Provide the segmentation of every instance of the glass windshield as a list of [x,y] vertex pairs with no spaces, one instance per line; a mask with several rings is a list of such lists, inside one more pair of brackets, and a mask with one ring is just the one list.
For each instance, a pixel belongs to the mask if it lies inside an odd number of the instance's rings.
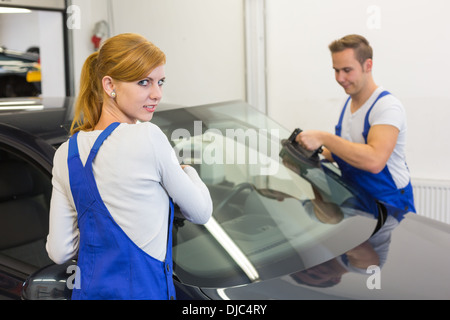
[[152,121],[162,129],[171,141],[179,160],[195,167],[208,187],[214,204],[213,216],[205,226],[195,225],[178,218],[174,226],[174,269],[177,276],[185,283],[205,287],[227,287],[272,278],[314,266],[337,256],[356,246],[369,238],[376,227],[376,212],[370,212],[362,206],[359,197],[340,181],[339,171],[330,163],[309,163],[287,148],[285,140],[291,133],[243,102],[232,102],[212,105],[158,112]]

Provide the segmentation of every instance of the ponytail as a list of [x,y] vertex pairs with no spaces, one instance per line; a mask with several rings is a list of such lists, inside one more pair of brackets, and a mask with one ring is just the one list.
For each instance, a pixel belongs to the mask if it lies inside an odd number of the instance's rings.
[[97,64],[98,52],[93,52],[86,60],[83,66],[80,78],[80,91],[75,104],[75,112],[70,131],[71,135],[81,130],[89,131],[94,129],[100,118],[101,113],[102,101],[103,100],[101,86],[99,82],[97,71]]

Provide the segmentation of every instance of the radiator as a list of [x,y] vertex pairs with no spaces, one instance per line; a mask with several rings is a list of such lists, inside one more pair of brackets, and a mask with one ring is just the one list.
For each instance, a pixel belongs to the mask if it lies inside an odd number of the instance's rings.
[[418,214],[443,222],[450,224],[450,181],[429,180],[413,179],[412,182],[415,204],[416,210]]

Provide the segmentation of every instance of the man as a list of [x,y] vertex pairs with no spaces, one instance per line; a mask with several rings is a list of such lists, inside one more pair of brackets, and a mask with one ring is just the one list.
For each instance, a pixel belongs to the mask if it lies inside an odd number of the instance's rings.
[[332,55],[333,68],[335,72],[336,81],[341,85],[349,96],[344,106],[334,135],[327,132],[310,130],[301,132],[296,138],[297,142],[308,150],[313,150],[323,146],[325,158],[338,164],[342,172],[343,177],[357,188],[364,189],[377,199],[394,207],[387,211],[400,221],[406,212],[415,212],[412,189],[409,172],[405,159],[406,133],[406,115],[403,107],[399,100],[381,87],[377,86],[372,76],[373,58],[372,48],[364,37],[357,35],[349,35],[330,43],[329,48]]

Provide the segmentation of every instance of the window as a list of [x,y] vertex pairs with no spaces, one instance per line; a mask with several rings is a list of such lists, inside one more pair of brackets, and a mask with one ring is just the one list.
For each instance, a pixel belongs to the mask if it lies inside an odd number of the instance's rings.
[[42,267],[51,263],[45,248],[45,243],[48,232],[48,219],[51,190],[51,177],[23,155],[9,151],[0,145],[0,257],[4,257],[8,260],[38,268]]
[[[63,7],[59,9],[53,8],[38,9],[14,8],[9,6],[14,5],[14,1],[10,1],[8,5],[0,5],[0,100],[13,98],[46,97],[66,97],[68,80],[66,72],[66,65],[65,32]],[[50,1],[42,1],[43,6]]]

